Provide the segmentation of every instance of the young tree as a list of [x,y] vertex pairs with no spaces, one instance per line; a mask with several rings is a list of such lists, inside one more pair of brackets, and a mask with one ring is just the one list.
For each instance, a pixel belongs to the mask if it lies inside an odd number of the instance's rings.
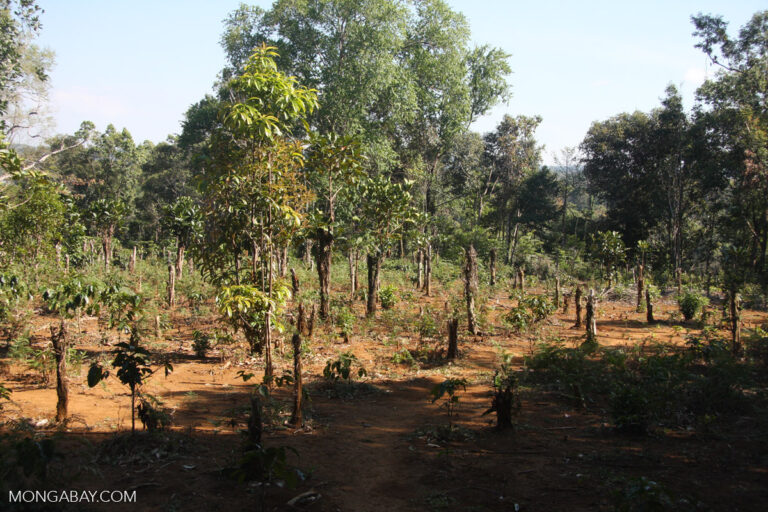
[[345,189],[352,186],[362,176],[360,146],[354,139],[347,137],[339,137],[333,134],[326,136],[314,135],[306,159],[305,171],[312,190],[317,197],[309,216],[310,235],[314,240],[313,249],[316,261],[320,288],[320,318],[325,319],[330,315],[330,277],[333,247],[337,235],[345,236],[343,223],[338,222],[336,216],[337,202],[342,198]]
[[416,218],[416,210],[411,206],[410,182],[396,184],[382,176],[366,178],[358,185],[356,197],[348,197],[348,201],[354,200],[359,206],[359,216],[353,219],[362,226],[367,253],[368,287],[366,315],[375,315],[380,270],[382,261],[387,250]]
[[[219,297],[244,297],[260,308],[249,308],[251,314],[264,315],[260,324],[243,322],[241,328],[258,329],[260,340],[249,339],[254,350],[266,349],[267,374],[271,374],[271,331],[274,321],[273,315],[279,295],[275,293],[274,252],[286,244],[301,226],[309,195],[298,172],[303,164],[302,143],[289,137],[295,127],[305,124],[306,116],[317,107],[316,92],[301,86],[294,79],[277,70],[275,48],[262,45],[253,52],[240,75],[228,81],[223,91],[233,100],[223,106],[222,125],[213,132],[207,151],[212,157],[203,177],[204,202],[201,211],[205,224],[205,235],[196,249],[203,272],[220,288]],[[250,254],[251,264],[250,272],[243,274],[241,267],[241,255],[244,251]]]
[[202,224],[199,207],[192,198],[184,196],[179,198],[171,205],[166,208],[164,222],[168,231],[176,238],[177,249],[176,254],[175,270],[177,279],[181,279],[183,271],[185,251],[200,235]]

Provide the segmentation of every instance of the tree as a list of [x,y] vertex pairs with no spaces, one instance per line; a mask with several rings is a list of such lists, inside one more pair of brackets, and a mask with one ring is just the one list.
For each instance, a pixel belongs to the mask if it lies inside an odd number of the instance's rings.
[[521,182],[533,172],[539,169],[541,158],[541,148],[535,140],[534,133],[541,121],[541,117],[533,117],[519,116],[515,118],[505,115],[495,131],[486,135],[486,156],[500,183],[500,189],[495,199],[496,212],[499,216],[498,224],[503,228],[506,248],[506,260],[508,264],[514,261],[522,213],[519,202],[520,197],[519,192]]
[[[230,295],[249,297],[263,296],[259,303],[266,307],[259,332],[260,340],[249,339],[254,350],[266,349],[266,375],[272,375],[271,354],[271,331],[276,301],[281,297],[275,294],[274,251],[286,245],[301,226],[309,195],[301,181],[299,171],[304,162],[301,142],[290,138],[295,127],[305,125],[306,116],[317,107],[316,92],[299,85],[295,78],[287,76],[277,69],[275,48],[263,45],[255,50],[245,65],[242,73],[226,83],[225,90],[231,101],[223,106],[221,126],[214,130],[207,150],[213,159],[206,167],[203,182],[204,201],[201,210],[205,223],[204,236],[195,251],[206,275],[226,293],[230,286],[246,287]],[[251,260],[250,275],[241,276],[240,258],[243,251],[249,251]],[[241,277],[247,278],[247,284],[241,283]]]
[[113,240],[118,229],[123,221],[126,210],[126,206],[121,200],[115,199],[98,199],[91,204],[88,212],[87,219],[94,234],[101,239],[102,249],[102,255],[104,263],[104,269],[107,273],[110,267],[113,249]]
[[202,224],[199,207],[191,198],[185,196],[178,199],[165,210],[165,224],[167,229],[176,239],[177,246],[175,268],[177,280],[182,278],[185,251],[200,235]]
[[314,240],[313,250],[315,254],[320,288],[320,305],[319,314],[321,318],[326,319],[330,313],[329,299],[330,295],[330,276],[333,246],[337,234],[343,236],[343,225],[336,220],[336,205],[346,188],[352,186],[362,175],[361,166],[363,159],[360,153],[360,146],[354,138],[332,135],[325,136],[315,135],[308,151],[305,169],[308,181],[317,198],[309,215],[310,235]]
[[721,17],[700,14],[691,18],[696,29],[694,33],[699,39],[697,45],[720,69],[713,79],[707,80],[697,92],[698,99],[707,107],[700,114],[706,127],[705,136],[712,150],[707,161],[714,163],[709,169],[715,176],[711,178],[711,183],[729,188],[734,197],[731,215],[735,221],[726,231],[731,242],[737,246],[748,246],[752,269],[763,274],[763,281],[768,283],[768,269],[765,264],[768,248],[768,153],[768,84],[765,79],[768,69],[768,11],[758,11],[739,32],[738,37],[729,36],[726,23]]
[[375,314],[380,270],[385,251],[416,218],[416,210],[411,206],[410,182],[399,184],[394,183],[382,176],[367,178],[358,185],[356,198],[348,197],[348,201],[354,200],[359,209],[359,217],[353,219],[363,227],[367,253],[368,288],[366,312],[369,316]]

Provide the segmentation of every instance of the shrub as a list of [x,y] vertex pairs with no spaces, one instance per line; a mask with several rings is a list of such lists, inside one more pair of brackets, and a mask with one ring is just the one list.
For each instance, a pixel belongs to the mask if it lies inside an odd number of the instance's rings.
[[546,319],[555,312],[555,306],[547,297],[540,295],[533,295],[527,296],[517,294],[512,296],[512,299],[517,298],[517,305],[512,308],[503,318],[504,322],[514,330],[518,332],[526,331]]
[[211,347],[211,336],[196,329],[193,333],[193,342],[192,347],[196,355],[200,358],[205,358],[207,352]]
[[421,338],[434,337],[439,334],[439,330],[436,319],[429,308],[426,308],[423,314],[417,319],[417,328]]
[[693,291],[688,291],[678,298],[678,304],[681,312],[685,320],[688,321],[692,320],[709,302],[707,298]]
[[351,381],[352,377],[352,367],[353,363],[358,365],[357,375],[360,377],[367,375],[365,368],[360,365],[358,360],[355,355],[350,352],[345,352],[339,355],[338,359],[334,361],[328,360],[326,365],[323,371],[323,375],[326,380],[331,382],[335,382],[340,380]]
[[341,334],[344,338],[346,342],[349,342],[349,336],[353,333],[353,329],[356,321],[356,317],[352,311],[347,307],[338,308],[335,321],[337,327],[341,329]]
[[397,293],[399,288],[392,286],[385,286],[379,290],[378,294],[378,298],[383,309],[391,309],[397,304],[398,300]]

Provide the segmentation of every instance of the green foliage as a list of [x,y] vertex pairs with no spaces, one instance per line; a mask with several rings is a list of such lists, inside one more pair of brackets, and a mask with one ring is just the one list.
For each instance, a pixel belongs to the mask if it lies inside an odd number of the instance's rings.
[[353,333],[354,328],[357,318],[351,309],[347,307],[341,307],[335,311],[335,324],[341,330],[341,334],[347,338]]
[[449,378],[436,385],[430,390],[431,402],[434,403],[442,399],[441,407],[447,410],[449,422],[449,428],[452,427],[453,418],[459,403],[459,398],[458,394],[461,388],[465,391],[468,383],[466,379],[460,378]]
[[411,353],[407,348],[402,348],[402,349],[394,353],[391,360],[394,364],[407,364],[411,366],[418,366],[418,364]]
[[499,368],[495,372],[492,380],[493,392],[492,406],[482,414],[484,415],[495,412],[497,417],[497,428],[501,429],[513,427],[512,421],[512,417],[520,412],[521,406],[520,398],[518,388],[518,379],[512,368],[512,360],[511,355],[504,353],[502,356],[502,363]]
[[172,418],[168,409],[164,407],[162,402],[159,398],[146,393],[140,395],[138,406],[136,408],[137,415],[141,422],[145,430],[151,432],[164,430],[172,424]]
[[211,336],[206,333],[202,332],[198,330],[193,330],[193,342],[192,347],[197,357],[201,358],[205,358],[207,352],[211,347]]
[[[114,359],[111,366],[116,369],[116,376],[120,382],[129,387],[131,394],[131,404],[132,420],[135,418],[136,406],[135,402],[141,386],[154,372],[150,365],[150,351],[138,345],[138,335],[135,331],[131,333],[131,343],[120,342],[113,349]],[[88,386],[92,387],[102,380],[108,377],[109,373],[102,368],[98,363],[92,363],[88,373]],[[167,361],[163,366],[166,376],[174,369]],[[145,407],[145,413],[150,420],[151,410]],[[132,421],[132,432],[136,430]],[[151,407],[151,403],[147,402],[146,407]]]
[[82,312],[93,314],[99,312],[99,305],[97,300],[99,296],[100,282],[87,278],[82,275],[74,275],[61,283],[55,288],[48,289],[43,292],[42,297],[50,311],[54,312],[63,318],[70,318],[74,316],[79,316]]
[[548,297],[541,295],[528,295],[516,294],[512,296],[517,299],[517,304],[513,307],[503,317],[504,322],[517,332],[524,332],[536,326],[545,320],[555,312],[555,306]]
[[642,476],[628,481],[613,493],[614,511],[619,512],[662,512],[669,511],[692,512],[699,509],[698,505],[686,498],[676,499],[664,486],[653,480]]
[[708,305],[709,301],[707,298],[694,291],[688,290],[682,296],[678,297],[678,304],[681,312],[686,321],[690,321],[697,315]]
[[356,373],[358,377],[364,377],[367,373],[366,369],[362,366],[356,356],[350,352],[344,352],[334,361],[328,360],[323,371],[323,377],[330,382],[335,382],[342,380],[350,382],[353,376],[352,368],[353,364],[359,366]]
[[18,337],[10,343],[8,355],[12,358],[24,364],[31,370],[39,374],[42,379],[44,384],[48,384],[55,369],[55,359],[52,348],[47,345],[42,348],[37,348],[32,346],[28,335],[24,335]]
[[421,339],[436,337],[440,332],[436,317],[434,315],[429,307],[427,307],[417,321],[417,329]]
[[[289,295],[290,291],[285,283],[278,282],[271,298],[257,287],[249,285],[238,285],[222,287],[216,297],[216,305],[224,320],[236,330],[242,330],[248,341],[252,351],[261,352],[263,348],[260,335],[265,327],[266,315],[268,311],[279,311],[278,307],[283,305]],[[272,316],[272,327],[283,328],[277,321],[277,314]]]
[[[0,438],[0,491],[7,496],[9,491],[15,491],[28,488],[39,488],[45,484],[48,477],[50,463],[60,455],[56,452],[54,440],[49,437],[42,437],[12,433],[1,433]],[[20,507],[19,510],[27,510]],[[14,510],[13,505],[10,510]]]
[[397,304],[398,300],[398,288],[390,285],[391,286],[385,286],[380,289],[378,293],[378,298],[381,305],[383,309],[391,309]]

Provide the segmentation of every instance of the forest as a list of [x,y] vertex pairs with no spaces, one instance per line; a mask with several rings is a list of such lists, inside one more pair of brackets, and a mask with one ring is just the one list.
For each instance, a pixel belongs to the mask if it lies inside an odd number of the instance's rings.
[[30,140],[49,89],[53,52],[37,45],[43,0],[1,0],[0,5],[0,502],[4,510],[80,510],[549,511],[764,511],[768,488],[768,11],[757,12],[737,30],[716,14],[691,13],[693,43],[714,69],[688,109],[674,84],[659,92],[658,107],[594,120],[579,146],[558,149],[555,165],[544,165],[544,149],[536,137],[542,117],[507,114],[491,132],[477,134],[470,126],[514,93],[509,49],[474,44],[468,20],[442,0],[276,0],[269,9],[243,4],[224,20],[220,42],[227,59],[210,92],[187,109],[178,132],[159,143],[135,141],[128,128],[98,128],[86,120],[77,132]]

